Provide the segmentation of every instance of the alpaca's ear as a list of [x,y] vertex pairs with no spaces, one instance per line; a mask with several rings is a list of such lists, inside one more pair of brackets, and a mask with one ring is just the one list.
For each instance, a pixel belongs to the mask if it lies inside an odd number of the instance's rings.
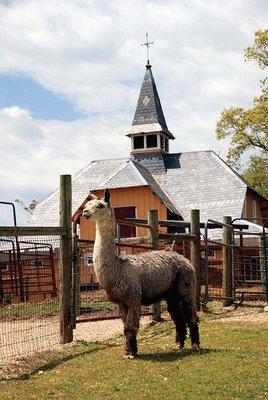
[[107,203],[111,202],[110,201],[110,193],[108,188],[106,188],[104,194],[104,201]]

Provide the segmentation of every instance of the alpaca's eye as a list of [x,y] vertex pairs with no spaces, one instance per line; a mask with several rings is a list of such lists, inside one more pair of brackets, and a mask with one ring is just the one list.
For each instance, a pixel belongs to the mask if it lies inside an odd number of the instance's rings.
[[104,205],[102,204],[100,204],[96,207],[100,209],[104,207]]

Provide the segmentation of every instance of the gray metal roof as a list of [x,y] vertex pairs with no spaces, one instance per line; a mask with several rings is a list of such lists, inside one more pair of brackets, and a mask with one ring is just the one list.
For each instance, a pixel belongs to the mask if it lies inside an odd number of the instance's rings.
[[[103,160],[93,161],[75,175],[72,181],[72,211],[75,212],[86,198],[91,191],[100,188],[105,181],[125,165],[128,159],[122,158],[123,159]],[[33,214],[30,224],[36,226],[58,226],[59,222],[59,191],[56,190],[42,202],[38,204]]]
[[208,218],[222,221],[223,215],[229,215],[234,218],[238,218],[242,216],[247,186],[243,180],[212,151],[202,151],[198,152],[192,152],[164,155],[164,160],[166,168],[166,174],[156,174],[154,176],[160,185],[168,194],[173,203],[178,206],[184,219],[190,220],[190,209],[199,209],[201,220],[205,222]]
[[[150,172],[140,165],[129,159],[112,159],[110,160],[104,160],[94,161],[78,173],[74,178],[72,184],[72,212],[75,213],[87,197],[90,192],[95,190],[109,188],[108,189],[143,186],[149,186],[154,194],[173,212],[179,214],[178,209],[172,203],[167,195],[153,177]],[[45,200],[37,205],[29,224],[37,226],[57,226],[59,223],[59,192],[58,190],[53,193]]]
[[152,72],[151,65],[147,64],[146,66],[146,70],[141,89],[131,129],[130,128],[129,134],[133,133],[162,131],[166,133],[172,140],[174,137],[168,129],[158,93]]
[[[91,191],[106,188],[119,188],[139,186],[149,186],[155,195],[174,213],[181,214],[185,221],[190,219],[190,209],[200,209],[201,220],[205,221],[209,218],[221,221],[224,215],[229,215],[235,218],[240,218],[242,214],[247,187],[246,183],[212,151],[202,151],[171,154],[156,157],[152,159],[153,155],[133,160],[126,158],[93,161],[73,177],[73,213],[77,210]],[[56,191],[37,206],[30,224],[37,226],[58,226],[59,202],[59,193]]]

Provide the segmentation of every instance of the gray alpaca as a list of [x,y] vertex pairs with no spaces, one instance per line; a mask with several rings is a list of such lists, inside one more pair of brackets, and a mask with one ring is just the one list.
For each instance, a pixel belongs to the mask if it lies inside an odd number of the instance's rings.
[[105,290],[109,299],[119,305],[124,328],[126,343],[125,356],[132,359],[137,353],[137,335],[141,313],[141,305],[147,305],[155,303],[163,299],[167,302],[168,310],[176,326],[176,343],[183,349],[186,336],[186,327],[188,326],[190,331],[192,350],[196,350],[199,346],[199,333],[195,302],[195,289],[196,281],[194,269],[187,259],[173,251],[154,251],[126,257],[121,257],[116,254],[115,239],[115,219],[113,210],[110,204],[110,194],[107,188],[103,199],[99,199],[91,193],[90,198],[83,211],[83,217],[96,221],[96,236],[93,254],[94,269],[100,283]]

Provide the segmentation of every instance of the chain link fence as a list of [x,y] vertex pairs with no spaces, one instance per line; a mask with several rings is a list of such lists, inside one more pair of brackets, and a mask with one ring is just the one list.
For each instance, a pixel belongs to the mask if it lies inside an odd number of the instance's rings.
[[56,236],[48,236],[18,237],[11,236],[0,239],[0,364],[17,356],[29,354],[39,350],[47,349],[59,343],[59,301],[58,296],[60,252],[60,239]]

